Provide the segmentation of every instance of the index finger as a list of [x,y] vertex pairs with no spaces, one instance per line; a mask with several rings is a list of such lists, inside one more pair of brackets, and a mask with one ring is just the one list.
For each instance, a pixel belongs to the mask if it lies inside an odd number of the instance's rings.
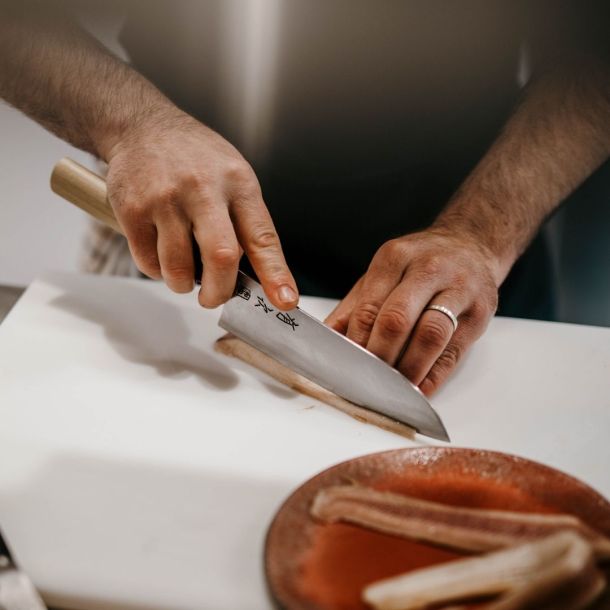
[[299,296],[295,281],[289,269],[284,256],[279,238],[270,215],[261,197],[254,197],[247,201],[241,201],[230,208],[231,216],[238,239],[250,261],[262,285],[265,292],[272,304],[281,309],[286,310],[296,307]]
[[363,281],[362,276],[352,288],[349,292],[338,304],[326,318],[324,323],[343,335],[347,333],[350,317],[359,296]]

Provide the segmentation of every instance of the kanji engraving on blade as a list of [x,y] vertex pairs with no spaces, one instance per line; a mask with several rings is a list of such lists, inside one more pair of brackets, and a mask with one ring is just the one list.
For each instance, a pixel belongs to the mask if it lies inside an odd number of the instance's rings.
[[250,289],[244,286],[240,285],[239,285],[236,292],[236,296],[237,296],[247,301],[251,298],[251,293]]
[[266,314],[275,311],[275,310],[268,305],[267,305],[265,301],[262,297],[258,296],[257,297],[257,301],[258,301],[255,305],[255,307],[261,307]]
[[284,323],[292,327],[293,331],[297,330],[296,329],[296,326],[300,326],[299,325],[295,320],[289,313],[279,312],[276,315],[277,318]]

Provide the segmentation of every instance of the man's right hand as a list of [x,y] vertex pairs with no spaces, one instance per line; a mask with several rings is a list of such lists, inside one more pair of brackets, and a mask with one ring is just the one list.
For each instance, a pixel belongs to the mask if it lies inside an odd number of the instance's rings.
[[276,230],[262,197],[260,186],[252,168],[235,148],[218,134],[177,109],[170,108],[151,116],[126,133],[108,152],[109,169],[107,179],[109,200],[129,243],[130,250],[139,269],[152,278],[162,278],[171,289],[177,292],[189,292],[193,289],[194,267],[192,252],[193,235],[200,248],[204,270],[199,297],[200,304],[205,307],[216,307],[231,298],[235,286],[239,261],[244,250],[250,260],[270,301],[279,308],[286,310],[296,306],[298,299],[296,284],[287,266]]
[[111,54],[56,6],[32,10],[29,3],[9,2],[0,21],[0,96],[64,139],[108,162],[108,197],[139,269],[152,278],[163,278],[169,287],[178,292],[188,292],[193,288],[194,272],[192,245],[193,235],[199,245],[204,269],[199,300],[204,307],[216,307],[230,298],[235,286],[239,260],[245,250],[270,301],[280,309],[289,309],[297,305],[298,297],[295,282],[287,266],[274,225],[262,199],[261,190],[253,170],[236,149],[216,133],[180,110],[145,78]]

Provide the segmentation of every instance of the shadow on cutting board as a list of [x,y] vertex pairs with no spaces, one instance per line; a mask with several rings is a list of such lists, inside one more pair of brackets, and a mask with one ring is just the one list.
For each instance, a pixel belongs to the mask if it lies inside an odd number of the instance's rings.
[[223,468],[222,460],[180,466],[160,463],[149,456],[145,459],[122,458],[64,451],[48,446],[37,458],[33,470],[23,469],[11,484],[0,486],[0,510],[6,535],[15,552],[15,559],[32,580],[50,607],[83,610],[147,610],[260,608],[267,597],[261,563],[266,530],[277,508],[297,482]]
[[[165,301],[146,288],[144,279],[141,286],[134,280],[128,281],[113,279],[107,282],[91,281],[85,290],[82,276],[74,286],[68,277],[53,276],[49,282],[66,293],[52,300],[53,306],[98,325],[102,327],[108,342],[121,358],[137,364],[153,367],[161,377],[183,379],[191,375],[197,377],[205,386],[218,390],[230,390],[238,384],[238,376],[217,358],[196,345],[211,346],[218,335],[209,332],[210,324],[202,324],[198,336],[194,337],[179,308]],[[112,291],[107,290],[111,281]]]

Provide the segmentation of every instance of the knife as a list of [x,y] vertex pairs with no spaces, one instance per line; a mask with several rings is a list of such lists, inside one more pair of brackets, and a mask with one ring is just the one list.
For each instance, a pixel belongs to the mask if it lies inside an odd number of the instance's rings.
[[0,531],[0,610],[46,610],[46,606],[38,594],[28,576],[18,569],[15,564]]
[[[233,297],[224,305],[219,323],[221,327],[305,377],[353,403],[410,426],[419,433],[448,442],[449,437],[440,418],[421,391],[399,372],[369,351],[324,324],[298,307],[288,311],[281,311],[270,304],[260,284],[239,270]],[[51,175],[51,187],[54,192],[120,233],[122,232],[108,201],[105,180],[71,159],[64,158],[57,163]],[[202,270],[199,249],[194,241],[195,279],[198,283]]]

